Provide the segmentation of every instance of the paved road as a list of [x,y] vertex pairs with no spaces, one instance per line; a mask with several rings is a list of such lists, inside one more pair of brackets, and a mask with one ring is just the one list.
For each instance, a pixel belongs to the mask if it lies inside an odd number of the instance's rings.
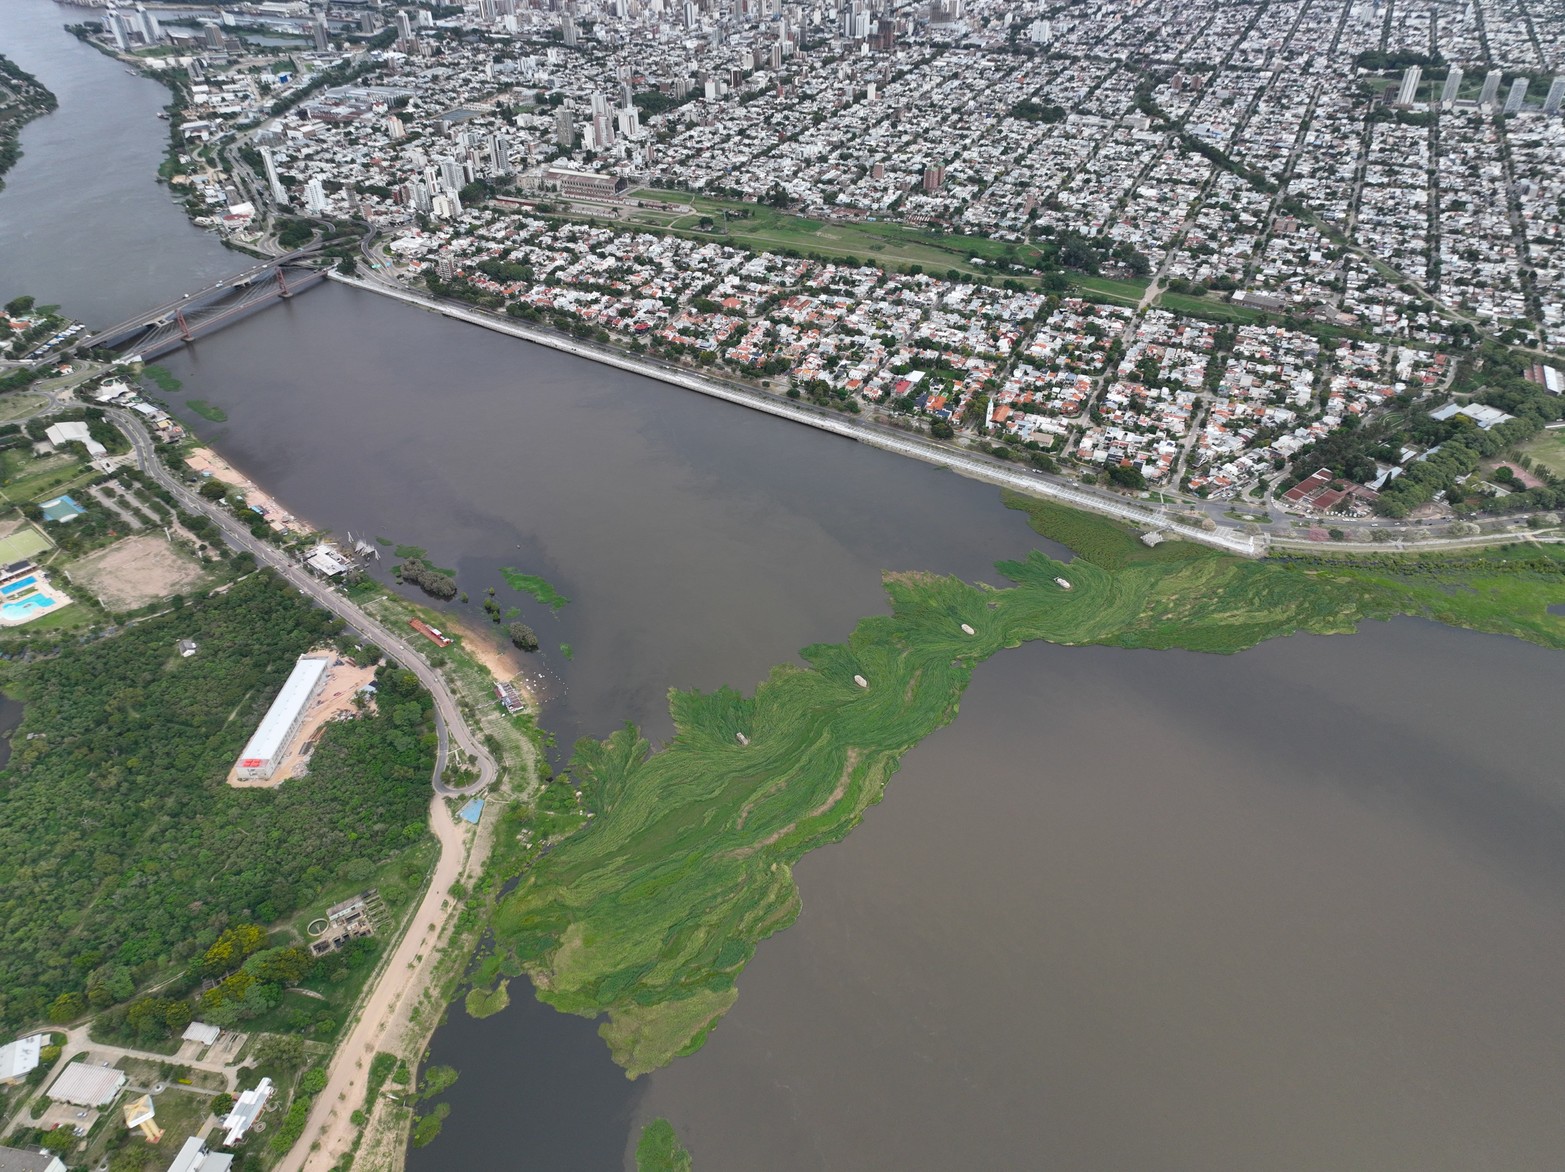
[[214,283],[136,315],[112,326],[84,334],[72,344],[79,347],[89,345],[103,345],[105,339],[116,345],[121,339],[121,335],[132,336],[149,322],[171,318],[177,311],[198,306],[207,298],[224,293],[238,285],[247,283],[273,267],[312,255],[322,247],[320,241],[313,241],[304,247],[266,259],[242,271],[229,275]]
[[329,278],[380,293],[447,316],[666,382],[887,450],[940,465],[977,479],[1025,493],[1064,501],[1078,508],[1177,533],[1184,538],[1250,557],[1264,555],[1266,541],[1223,528],[1211,531],[1172,520],[1160,507],[1071,485],[1040,473],[1021,469],[922,437],[764,392],[713,380],[683,369],[519,323],[380,282],[331,274]]
[[[164,467],[157,457],[154,442],[138,418],[127,411],[110,410],[109,415],[133,443],[138,465],[173,495],[187,511],[203,514],[216,522],[229,546],[252,554],[260,565],[268,566],[319,605],[339,616],[355,631],[413,673],[435,698],[438,747],[432,784],[437,794],[451,796],[473,792],[490,784],[498,772],[494,758],[468,727],[446,682],[402,636],[378,622],[270,544],[251,535],[231,514],[193,493]],[[478,779],[466,786],[454,789],[441,780],[449,759],[449,746],[453,741],[478,767]]]
[[[1269,524],[1251,524],[1226,515],[1231,511],[1261,510],[1261,503],[1242,500],[1180,500],[1166,507],[1155,501],[1129,498],[1002,462],[912,433],[735,384],[716,381],[682,367],[602,346],[409,290],[390,278],[346,277],[334,271],[328,278],[388,296],[448,317],[663,381],[906,456],[943,466],[968,476],[1030,495],[1055,499],[1083,510],[1116,517],[1139,527],[1153,528],[1246,557],[1264,557],[1274,545],[1297,549],[1321,546],[1300,534],[1295,522],[1306,521],[1317,527],[1334,526],[1350,532],[1377,530],[1388,534],[1381,544],[1390,549],[1431,550],[1442,548],[1472,548],[1523,541],[1554,541],[1531,534],[1498,531],[1478,537],[1435,538],[1429,529],[1415,524],[1392,526],[1377,518],[1307,517],[1285,512]],[[1211,530],[1176,519],[1167,509],[1199,514],[1216,527]]]

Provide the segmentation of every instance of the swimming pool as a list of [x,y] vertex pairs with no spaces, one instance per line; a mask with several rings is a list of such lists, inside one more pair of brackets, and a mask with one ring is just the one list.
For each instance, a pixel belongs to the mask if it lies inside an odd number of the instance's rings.
[[0,617],[14,621],[31,619],[37,617],[36,612],[52,608],[55,604],[54,600],[44,595],[34,595],[23,600],[0,603]]
[[9,596],[17,593],[30,586],[35,585],[37,581],[36,576],[30,576],[2,587],[0,587],[0,595]]

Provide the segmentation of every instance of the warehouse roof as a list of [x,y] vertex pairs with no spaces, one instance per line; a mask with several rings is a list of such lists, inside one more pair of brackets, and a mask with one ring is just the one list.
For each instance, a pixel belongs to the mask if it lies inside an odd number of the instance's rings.
[[54,1154],[44,1151],[19,1149],[8,1147],[0,1147],[0,1172],[64,1172],[65,1166]]
[[188,1138],[175,1160],[169,1167],[168,1172],[227,1172],[234,1159],[232,1155],[224,1153],[211,1153],[199,1136],[193,1136]]
[[263,1077],[255,1088],[242,1092],[231,1111],[222,1121],[222,1125],[226,1130],[224,1146],[232,1146],[244,1136],[265,1106],[273,1091],[273,1086],[269,1077]]
[[281,749],[294,721],[329,666],[330,661],[324,658],[300,657],[292,672],[241,754],[241,762],[252,760],[263,761],[272,757]]
[[196,1041],[209,1045],[215,1043],[220,1035],[220,1029],[216,1025],[193,1021],[186,1028],[182,1035],[182,1040],[191,1041]]
[[46,1093],[50,1099],[87,1107],[101,1106],[111,1101],[125,1083],[127,1077],[123,1071],[86,1062],[74,1062],[66,1067]]
[[39,1033],[28,1036],[12,1042],[0,1048],[0,1083],[24,1077],[39,1065],[41,1047],[47,1042],[47,1035]]

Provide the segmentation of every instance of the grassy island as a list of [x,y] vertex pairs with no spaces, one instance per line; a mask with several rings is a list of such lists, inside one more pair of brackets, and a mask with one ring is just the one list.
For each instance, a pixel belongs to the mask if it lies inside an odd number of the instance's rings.
[[556,612],[568,603],[569,599],[560,593],[554,586],[541,576],[525,573],[512,567],[501,567],[500,573],[510,587],[515,590],[529,594],[538,602],[548,606],[550,610]]
[[679,1143],[675,1131],[667,1119],[659,1118],[650,1123],[643,1129],[635,1152],[638,1172],[691,1172],[692,1164],[690,1153]]
[[1067,565],[1037,552],[997,567],[1011,585],[1003,589],[925,573],[891,573],[884,579],[893,613],[862,619],[845,642],[805,648],[806,667],[780,666],[748,698],[733,690],[671,693],[676,738],[655,755],[633,726],[576,747],[569,773],[593,819],[537,860],[495,910],[496,942],[533,980],[540,998],[563,1011],[597,1018],[615,1059],[633,1078],[696,1049],[737,997],[736,981],[761,939],[790,925],[801,907],[791,867],[807,851],[842,839],[884,792],[902,754],[953,717],[975,666],[999,650],[1031,640],[1229,653],[1293,632],[1350,633],[1361,620],[1411,615],[1565,647],[1565,619],[1547,614],[1548,605],[1565,601],[1565,558],[1552,547],[1529,545],[1428,562],[1365,551],[1358,560],[1318,557],[1252,562],[1179,541],[1149,549],[1118,524],[1040,502],[1012,500],[1028,512],[1036,530],[1070,545],[1078,557]]

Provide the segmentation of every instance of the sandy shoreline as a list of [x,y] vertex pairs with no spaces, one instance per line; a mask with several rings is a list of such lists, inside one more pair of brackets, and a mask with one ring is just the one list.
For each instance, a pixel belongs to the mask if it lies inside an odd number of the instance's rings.
[[244,492],[247,503],[257,504],[268,510],[266,519],[273,528],[284,533],[310,534],[320,532],[305,519],[285,508],[278,500],[209,446],[204,445],[191,450],[184,459],[188,468],[199,475],[207,475]]
[[502,682],[511,679],[523,670],[520,652],[498,646],[472,625],[461,617],[447,613],[442,615],[443,626],[452,634],[461,638],[464,650],[491,673],[497,681]]

